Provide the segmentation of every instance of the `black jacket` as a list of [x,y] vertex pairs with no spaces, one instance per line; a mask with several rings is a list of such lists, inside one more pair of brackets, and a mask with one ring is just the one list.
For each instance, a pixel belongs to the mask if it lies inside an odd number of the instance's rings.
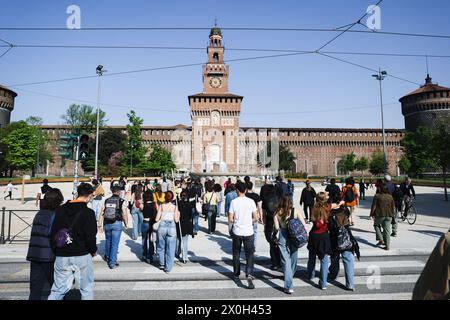
[[[97,250],[96,242],[97,224],[94,211],[88,208],[86,203],[82,202],[68,202],[56,210],[55,219],[51,231],[51,244],[56,256],[68,257],[75,256],[82,256],[88,254],[95,254]],[[72,228],[72,234],[73,242],[65,247],[63,248],[56,248],[54,238],[56,232],[62,228],[69,228],[71,223],[80,211],[80,215]]]
[[51,227],[50,225],[52,216],[54,216],[54,212],[47,210],[38,211],[33,220],[30,241],[27,255],[26,260],[36,262],[55,262],[55,256],[51,248],[50,241],[50,232]]
[[[195,201],[179,201],[178,204],[178,208],[180,212],[180,220],[182,236],[188,235],[192,235],[193,237],[193,216],[192,211],[195,207]],[[177,227],[177,234],[179,237],[179,227]]]
[[350,251],[357,255],[358,261],[360,258],[360,254],[359,245],[357,241],[354,237],[351,231],[350,226],[349,219],[350,213],[348,208],[344,207],[344,208],[333,209],[330,211],[330,215],[328,223],[328,227],[330,238],[331,248],[333,252],[333,255],[339,254],[338,245],[338,235],[340,226],[344,226],[347,230],[350,236],[352,244],[352,248],[346,251]]
[[312,187],[310,191],[305,187],[302,191],[300,202],[300,205],[304,203],[304,204],[309,205],[314,205],[315,201],[316,193],[314,189]]

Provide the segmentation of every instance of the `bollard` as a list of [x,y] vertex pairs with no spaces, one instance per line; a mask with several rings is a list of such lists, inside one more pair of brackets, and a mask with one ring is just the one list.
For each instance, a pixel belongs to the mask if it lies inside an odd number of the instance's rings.
[[0,240],[0,244],[5,244],[5,235],[4,231],[5,225],[4,226],[5,216],[5,212],[6,208],[4,207],[2,207],[2,218],[1,227]]
[[12,213],[10,209],[9,211],[9,215],[8,228],[8,236],[6,240],[6,241],[10,241],[11,242],[10,236],[11,232],[11,217]]

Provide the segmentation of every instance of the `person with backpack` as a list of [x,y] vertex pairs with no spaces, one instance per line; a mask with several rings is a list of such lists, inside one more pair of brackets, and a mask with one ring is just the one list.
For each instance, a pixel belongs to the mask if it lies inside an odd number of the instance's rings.
[[331,209],[328,223],[328,227],[330,235],[330,240],[332,252],[328,278],[330,280],[335,280],[339,274],[340,262],[340,258],[342,257],[345,273],[346,289],[350,291],[354,291],[354,269],[355,253],[359,261],[360,257],[359,246],[357,241],[353,236],[350,227],[350,220],[349,222],[350,213],[347,207],[341,205],[341,198],[338,193],[331,201],[335,208]]
[[269,244],[270,248],[271,270],[280,270],[281,267],[280,252],[277,239],[276,238],[276,233],[274,227],[274,216],[277,209],[279,205],[279,199],[276,193],[275,186],[269,184],[267,188],[266,187],[264,198],[262,202],[263,216],[264,232],[266,240]]
[[131,205],[131,214],[133,223],[132,234],[132,239],[135,240],[141,235],[141,231],[143,219],[143,214],[140,208],[141,208],[143,189],[142,185],[137,185],[135,191],[132,195],[130,203]]
[[292,241],[290,231],[288,228],[289,223],[291,219],[297,219],[301,221],[304,227],[305,226],[305,222],[302,216],[297,214],[293,209],[292,203],[289,197],[282,197],[274,217],[274,226],[275,230],[279,231],[278,244],[281,256],[281,260],[284,276],[284,292],[288,294],[294,293],[293,277],[294,277],[297,270],[298,251],[299,247]]
[[336,195],[341,193],[341,191],[338,185],[336,185],[336,180],[335,178],[331,178],[330,180],[330,184],[327,185],[325,189],[325,192],[329,194],[328,195],[329,202],[330,202],[332,198],[333,200]]
[[301,197],[300,200],[300,205],[301,207],[303,203],[304,214],[305,214],[306,223],[309,224],[308,213],[309,210],[310,216],[314,206],[314,200],[316,197],[316,193],[309,180],[305,181],[306,186],[302,191]]
[[210,180],[205,183],[206,187],[206,191],[207,191],[203,197],[203,203],[202,210],[203,214],[208,221],[208,234],[214,233],[216,229],[216,218],[217,212],[218,196],[216,192],[214,192],[214,183]]
[[143,215],[143,220],[141,226],[142,242],[142,246],[143,252],[141,260],[151,264],[153,263],[153,256],[155,251],[154,240],[156,239],[152,239],[153,227],[155,223],[157,211],[156,206],[153,200],[153,194],[151,190],[148,190],[143,193],[142,200],[140,204],[140,209]]
[[353,220],[353,216],[355,211],[355,209],[358,205],[358,193],[355,187],[355,182],[352,177],[350,177],[345,180],[345,187],[342,188],[342,191],[341,196],[349,210],[350,214],[349,221],[350,221],[350,225],[353,226],[354,224]]
[[128,225],[128,216],[127,207],[125,203],[125,200],[120,197],[121,190],[119,186],[113,186],[113,196],[105,200],[102,210],[99,229],[105,232],[105,259],[110,269],[113,269],[119,266],[117,262],[117,256],[120,239],[123,228],[122,223],[123,223],[126,229]]
[[332,253],[331,249],[330,238],[328,231],[329,210],[329,206],[325,192],[319,192],[311,215],[311,221],[313,222],[313,226],[309,233],[308,246],[309,253],[307,267],[307,275],[309,280],[313,281],[315,273],[316,256],[320,261],[320,274],[319,287],[323,290],[325,290],[327,286],[327,281],[329,261],[329,257]]
[[376,234],[377,246],[384,246],[385,251],[390,249],[390,240],[392,219],[395,215],[395,205],[394,200],[392,196],[386,186],[382,186],[379,194],[376,194],[373,200],[370,216],[374,221],[374,227]]
[[96,256],[97,250],[96,240],[97,228],[94,211],[86,206],[92,200],[94,189],[89,183],[81,183],[77,188],[77,193],[78,197],[74,200],[66,202],[64,205],[55,210],[55,219],[53,223],[50,235],[50,242],[55,255],[54,274],[54,282],[48,300],[62,300],[71,288],[76,275],[79,283],[81,296],[83,300],[92,300],[94,296],[93,292],[94,272],[92,258]]
[[50,233],[53,222],[55,218],[55,212],[62,204],[64,200],[62,193],[59,189],[53,189],[45,193],[46,194],[40,202],[40,209],[36,214],[33,220],[27,256],[25,260],[30,261],[30,291],[29,300],[46,300],[50,293],[51,288],[53,284],[54,272],[54,266],[55,256],[52,250],[50,242]]
[[155,222],[159,224],[157,234],[158,234],[157,251],[159,262],[159,269],[163,270],[167,273],[170,273],[173,267],[175,257],[177,232],[176,229],[176,225],[180,220],[180,213],[176,205],[173,204],[174,199],[174,195],[172,191],[168,191],[165,195],[165,202],[159,206]]
[[239,181],[236,185],[238,196],[237,198],[231,201],[228,215],[229,231],[232,238],[233,258],[233,271],[235,280],[238,280],[240,275],[240,256],[242,245],[244,248],[246,259],[246,276],[249,289],[254,289],[255,287],[253,283],[254,255],[255,250],[253,236],[254,236],[253,225],[258,219],[258,212],[254,201],[245,195],[246,190],[246,186],[243,182]]

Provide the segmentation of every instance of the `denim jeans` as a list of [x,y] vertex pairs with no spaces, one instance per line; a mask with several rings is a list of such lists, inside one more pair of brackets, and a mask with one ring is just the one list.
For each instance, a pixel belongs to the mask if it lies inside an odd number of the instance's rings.
[[215,231],[216,227],[216,223],[217,207],[216,205],[210,205],[210,209],[208,212],[207,218],[208,222],[208,229],[209,233],[211,233]]
[[113,267],[117,261],[117,256],[120,239],[123,227],[122,226],[122,221],[117,221],[110,224],[104,224],[105,238],[106,243],[105,246],[105,254],[107,258],[107,262],[109,267]]
[[91,207],[92,205],[92,209],[95,213],[95,215],[97,222],[99,219],[99,217],[101,209],[102,204],[102,200],[92,200]]
[[132,232],[132,236],[133,240],[136,240],[137,239],[141,232],[141,227],[143,220],[143,213],[137,208],[133,206],[131,213],[132,213],[133,225]]
[[62,300],[66,294],[72,287],[75,276],[79,277],[76,282],[80,284],[80,292],[83,300],[93,300],[94,297],[93,292],[94,276],[92,258],[90,254],[87,255],[70,257],[56,257],[54,268],[54,282],[48,300]]
[[254,253],[255,249],[254,247],[253,236],[238,236],[233,234],[232,236],[233,242],[232,240],[233,250],[233,267],[234,275],[236,276],[240,275],[240,255],[242,246],[243,244],[244,248],[246,259],[246,277],[252,276],[254,267]]
[[[321,261],[320,259],[320,277],[319,286],[322,288],[326,288],[327,284],[328,269],[329,263],[329,256],[325,255]],[[308,278],[312,280],[313,279],[315,274],[316,254],[314,251],[309,251],[309,257],[307,265],[307,272]]]
[[297,270],[298,249],[293,247],[289,245],[287,241],[288,237],[288,230],[285,228],[281,228],[279,234],[278,243],[281,256],[281,262],[284,274],[284,289],[293,289],[294,287],[293,282],[293,278]]
[[340,266],[339,262],[341,256],[344,266],[346,283],[346,287],[350,289],[354,289],[354,262],[355,260],[353,252],[349,251],[342,251],[331,257],[331,264],[329,270],[329,279],[334,280],[336,279],[339,273]]
[[264,230],[266,241],[269,243],[270,247],[270,254],[271,262],[272,266],[276,267],[280,266],[280,251],[276,240],[272,237],[274,226],[273,218],[272,220],[266,218],[266,222],[264,226]]
[[177,233],[176,232],[176,226],[175,222],[171,221],[166,221],[162,220],[158,229],[158,237],[157,250],[159,261],[160,266],[164,267],[167,272],[171,272],[173,265],[175,256],[176,244]]
[[146,222],[143,222],[141,228],[142,238],[143,258],[146,259],[150,260],[151,263],[153,260],[154,249],[154,245],[152,241],[151,240],[151,234],[152,230],[150,230],[151,224]]
[[258,222],[254,222],[253,224],[254,238],[253,237],[255,251],[256,251],[257,243],[257,238],[258,226]]
[[181,254],[180,258],[181,258],[181,256],[184,261],[188,261],[188,241],[189,235],[184,235],[186,236],[183,236],[179,239],[177,239],[177,242],[181,241],[181,243],[179,243],[180,252]]
[[[199,213],[195,211],[194,213],[193,211],[193,231],[194,233],[198,233],[200,228],[199,225]],[[194,208],[193,210],[195,210]]]
[[220,217],[222,213],[222,205],[223,201],[219,201],[221,202],[218,202],[217,207],[217,217]]

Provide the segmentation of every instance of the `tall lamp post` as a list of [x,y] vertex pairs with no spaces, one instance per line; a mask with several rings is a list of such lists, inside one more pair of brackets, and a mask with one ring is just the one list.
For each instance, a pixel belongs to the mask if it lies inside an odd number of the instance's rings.
[[97,107],[97,111],[96,132],[96,140],[95,161],[95,173],[94,173],[96,180],[98,177],[98,156],[99,136],[99,132],[100,112],[100,101],[101,87],[101,83],[100,79],[103,74],[107,70],[103,70],[103,66],[102,65],[98,65],[96,69],[96,73],[98,76],[98,86]]
[[386,140],[385,136],[384,119],[383,103],[382,88],[382,80],[387,76],[387,72],[385,71],[381,71],[381,69],[380,68],[378,74],[375,74],[371,76],[375,78],[375,79],[379,81],[380,102],[381,111],[382,129],[383,146],[384,162],[384,173],[387,174],[387,159]]

